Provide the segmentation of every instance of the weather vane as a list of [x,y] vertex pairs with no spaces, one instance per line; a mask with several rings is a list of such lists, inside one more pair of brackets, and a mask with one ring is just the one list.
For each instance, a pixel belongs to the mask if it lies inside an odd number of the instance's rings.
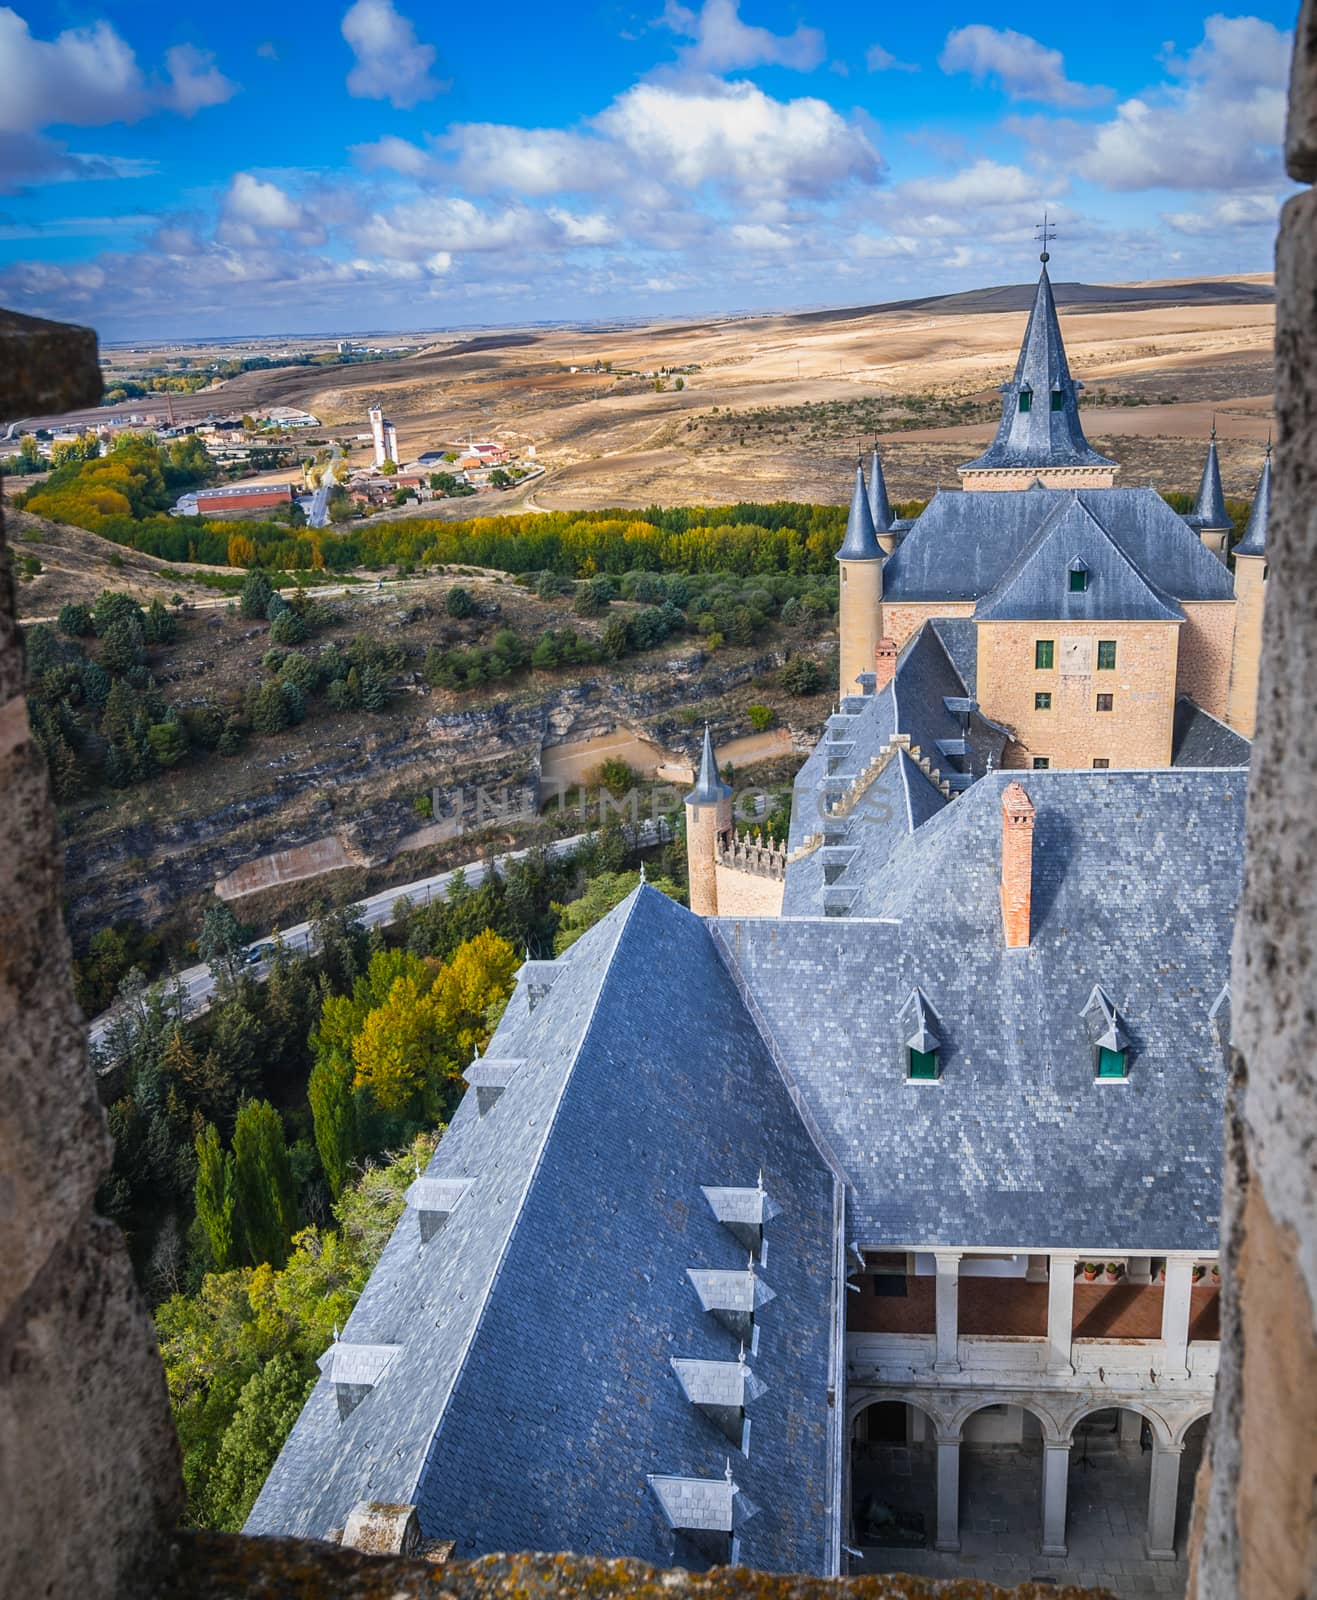
[[1056,232],[1054,227],[1049,226],[1047,215],[1045,211],[1042,223],[1036,226],[1036,240],[1044,246],[1039,258],[1044,265],[1049,261],[1050,257],[1047,247],[1049,242],[1055,239]]

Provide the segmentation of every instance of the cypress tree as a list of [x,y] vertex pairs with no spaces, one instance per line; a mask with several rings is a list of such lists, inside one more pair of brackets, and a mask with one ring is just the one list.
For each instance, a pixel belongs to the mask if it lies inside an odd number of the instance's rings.
[[284,1265],[289,1241],[297,1221],[295,1189],[281,1121],[276,1110],[267,1101],[249,1101],[239,1109],[233,1139],[233,1179],[237,1224],[248,1260],[255,1266],[265,1262],[277,1267]]
[[358,1153],[358,1135],[356,1105],[352,1090],[353,1070],[351,1063],[345,1064],[327,1053],[313,1068],[308,1081],[308,1097],[313,1116],[315,1140],[325,1176],[335,1200],[339,1196],[351,1165]]
[[232,1266],[234,1257],[234,1161],[232,1156],[222,1150],[217,1129],[208,1123],[196,1141],[197,1169],[195,1188],[196,1215],[206,1234],[214,1267],[221,1272]]

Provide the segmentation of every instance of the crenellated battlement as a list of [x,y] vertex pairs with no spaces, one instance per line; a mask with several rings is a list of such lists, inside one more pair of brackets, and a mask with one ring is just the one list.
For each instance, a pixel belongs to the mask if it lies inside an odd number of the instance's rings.
[[718,848],[717,865],[730,870],[749,873],[783,882],[789,858],[785,842],[756,834],[753,839],[726,835]]

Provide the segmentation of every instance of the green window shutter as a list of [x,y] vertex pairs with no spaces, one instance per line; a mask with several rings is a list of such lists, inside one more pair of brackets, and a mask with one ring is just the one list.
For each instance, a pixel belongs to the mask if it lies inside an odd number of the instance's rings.
[[1069,591],[1073,593],[1081,593],[1086,591],[1088,582],[1088,572],[1083,569],[1069,571]]
[[1066,397],[1063,391],[1054,390],[1051,395],[1051,410],[1054,412],[1063,410],[1066,403]]
[[1116,651],[1117,643],[1113,640],[1099,640],[1097,647],[1097,670],[1114,670],[1116,666]]
[[1035,646],[1035,670],[1051,670],[1054,663],[1054,642],[1050,640],[1037,640]]
[[1019,412],[1026,413],[1031,410],[1032,394],[1030,390],[1021,390],[1019,396]]
[[917,1080],[935,1080],[938,1076],[937,1052],[933,1051],[924,1052],[910,1047],[908,1051],[909,1065],[909,1078]]
[[1100,1046],[1098,1054],[1098,1079],[1123,1079],[1127,1076],[1126,1065],[1126,1052],[1122,1050],[1113,1050]]

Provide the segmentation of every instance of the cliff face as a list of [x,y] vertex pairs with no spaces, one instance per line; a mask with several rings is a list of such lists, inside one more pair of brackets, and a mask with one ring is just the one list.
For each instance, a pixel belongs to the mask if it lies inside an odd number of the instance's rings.
[[[783,664],[783,646],[709,654],[685,644],[606,668],[540,674],[463,696],[402,690],[388,713],[315,716],[283,736],[251,742],[243,755],[231,761],[212,756],[196,769],[181,769],[125,794],[106,807],[71,808],[66,818],[66,892],[75,939],[125,918],[153,927],[221,886],[226,894],[298,877],[315,897],[309,874],[321,867],[382,867],[401,855],[427,849],[469,826],[477,787],[531,819],[541,795],[546,749],[600,739],[620,729],[679,757],[694,749],[691,707],[718,725],[745,732],[744,703],[781,698],[759,682]],[[814,738],[826,706],[810,701],[781,700],[780,720],[790,719],[801,741]],[[290,862],[268,859],[292,852]]]

